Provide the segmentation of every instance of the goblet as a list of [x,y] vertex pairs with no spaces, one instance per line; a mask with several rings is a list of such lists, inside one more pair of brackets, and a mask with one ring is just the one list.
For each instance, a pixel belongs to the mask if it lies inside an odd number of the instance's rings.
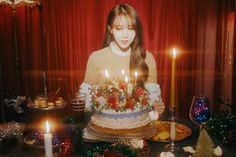
[[206,124],[210,117],[210,113],[209,104],[208,98],[205,96],[200,95],[196,96],[197,95],[193,96],[193,97],[190,109],[189,116],[192,122],[199,126],[201,131],[201,127],[202,128],[204,124]]

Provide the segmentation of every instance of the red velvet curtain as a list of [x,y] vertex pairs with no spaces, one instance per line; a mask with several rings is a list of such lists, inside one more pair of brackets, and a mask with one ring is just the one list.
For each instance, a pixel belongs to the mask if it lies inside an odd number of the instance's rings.
[[[42,0],[41,6],[29,7],[23,6],[16,8],[17,34],[18,40],[23,90],[23,94],[33,97],[44,92],[42,71],[46,71],[48,92],[56,91],[59,87],[62,95],[66,98],[72,93],[78,90],[80,84],[82,83],[88,57],[93,51],[101,48],[103,39],[107,14],[114,5],[118,3],[129,3],[136,9],[142,21],[144,32],[144,40],[145,48],[153,54],[157,62],[158,74],[158,82],[161,84],[163,100],[168,108],[170,93],[171,50],[174,46],[178,51],[176,62],[176,102],[178,115],[182,117],[187,117],[191,100],[194,94],[203,94],[209,97],[211,106],[214,111],[218,111],[220,107],[219,99],[225,94],[221,92],[222,86],[232,86],[232,83],[227,85],[223,83],[225,78],[225,45],[229,42],[235,41],[235,35],[228,41],[226,37],[235,32],[235,26],[227,33],[228,18],[229,14],[234,14],[232,7],[234,0],[188,0],[108,0],[72,0],[68,1],[64,0]],[[0,7],[0,40],[1,60],[4,85],[4,91],[14,91],[15,83],[14,72],[13,47],[12,16],[11,7]],[[235,15],[231,20],[235,21]],[[232,71],[229,75],[232,79]]]

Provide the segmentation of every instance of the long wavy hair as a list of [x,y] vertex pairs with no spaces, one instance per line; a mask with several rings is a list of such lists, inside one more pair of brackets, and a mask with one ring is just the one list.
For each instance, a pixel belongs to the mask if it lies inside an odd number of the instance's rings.
[[134,40],[131,45],[130,64],[130,74],[129,74],[132,81],[133,83],[134,81],[134,72],[137,71],[138,73],[138,77],[136,80],[136,84],[137,86],[141,86],[143,87],[145,82],[146,82],[148,77],[149,71],[148,67],[145,61],[146,56],[146,52],[144,48],[143,47],[143,34],[142,25],[137,13],[133,7],[127,4],[117,4],[110,12],[107,18],[106,29],[103,43],[103,47],[105,47],[109,46],[112,41],[114,40],[113,36],[110,31],[110,29],[113,25],[117,18],[124,17],[132,24],[132,26],[136,33]]

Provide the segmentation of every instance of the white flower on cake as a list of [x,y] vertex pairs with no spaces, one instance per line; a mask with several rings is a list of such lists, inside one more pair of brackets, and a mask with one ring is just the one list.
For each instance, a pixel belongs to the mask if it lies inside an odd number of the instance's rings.
[[97,99],[97,100],[101,106],[105,106],[106,102],[106,100],[103,96],[99,96]]
[[133,111],[143,109],[148,107],[149,105],[149,94],[145,89],[140,87],[134,88],[132,90],[131,94],[127,92],[129,92],[128,83],[124,81],[120,80],[111,80],[113,81],[109,81],[104,85],[106,86],[94,86],[91,88],[92,100],[93,105],[95,109],[102,111],[107,110],[112,110],[118,112],[125,112],[129,110]]

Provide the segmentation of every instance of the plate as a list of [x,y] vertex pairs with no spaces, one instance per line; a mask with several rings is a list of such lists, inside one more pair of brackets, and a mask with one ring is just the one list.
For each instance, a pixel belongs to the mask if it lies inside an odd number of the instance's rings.
[[48,106],[44,107],[35,106],[34,103],[31,103],[27,104],[27,108],[28,107],[32,109],[44,111],[55,110],[64,108],[66,106],[66,102],[65,102],[62,104],[57,106],[49,107]]
[[[35,136],[32,132],[32,134],[29,134],[24,137],[24,143],[28,146],[32,148],[44,148],[44,143],[43,134],[39,136]],[[62,137],[55,139],[54,136],[52,140],[53,142],[52,147],[55,148],[60,147],[64,144],[63,139]]]
[[[160,121],[158,120],[150,124],[155,126],[157,130],[156,134],[152,137],[149,140],[157,142],[169,142],[170,140],[170,121]],[[179,123],[176,122],[176,137],[175,141],[180,141],[185,139],[191,135],[192,134],[192,130],[187,126],[183,124]]]

